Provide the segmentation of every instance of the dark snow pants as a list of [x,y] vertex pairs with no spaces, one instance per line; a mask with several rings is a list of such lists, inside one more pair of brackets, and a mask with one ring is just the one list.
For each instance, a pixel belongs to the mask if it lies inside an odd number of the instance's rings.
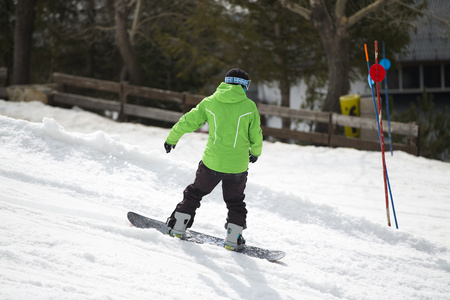
[[246,216],[247,214],[246,205],[244,201],[245,196],[244,192],[246,185],[248,172],[233,174],[217,172],[208,168],[200,161],[194,182],[194,183],[187,186],[183,193],[184,195],[183,199],[177,206],[171,217],[171,219],[176,211],[189,214],[191,215],[191,219],[187,226],[187,228],[191,227],[194,220],[196,209],[200,207],[200,202],[205,195],[207,195],[222,181],[223,198],[228,209],[227,222],[246,227]]

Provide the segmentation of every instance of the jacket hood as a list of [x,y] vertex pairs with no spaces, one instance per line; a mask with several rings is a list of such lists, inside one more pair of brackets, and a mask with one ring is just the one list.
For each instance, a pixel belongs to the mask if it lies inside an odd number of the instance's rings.
[[241,86],[237,85],[229,84],[222,82],[217,88],[215,93],[213,95],[214,98],[220,102],[225,103],[238,103],[248,99],[245,92]]

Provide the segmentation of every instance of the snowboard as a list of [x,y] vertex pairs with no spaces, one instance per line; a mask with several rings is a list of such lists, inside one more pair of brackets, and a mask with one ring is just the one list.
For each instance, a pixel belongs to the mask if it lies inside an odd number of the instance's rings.
[[[141,215],[134,212],[128,212],[127,216],[132,225],[138,228],[146,229],[151,228],[155,229],[164,234],[168,234],[168,230],[167,225],[163,222],[147,217]],[[277,261],[283,258],[286,254],[282,251],[274,250],[269,250],[253,246],[246,245],[243,249],[234,252],[245,254],[251,257],[265,259],[271,262]],[[187,237],[183,240],[190,242],[194,242],[200,244],[209,244],[219,246],[225,249],[224,245],[225,239],[187,229]]]

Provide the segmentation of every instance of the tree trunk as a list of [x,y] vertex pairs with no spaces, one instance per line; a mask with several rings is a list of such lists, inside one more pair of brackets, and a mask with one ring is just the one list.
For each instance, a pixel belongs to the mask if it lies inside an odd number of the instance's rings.
[[30,72],[32,40],[33,27],[35,15],[35,8],[36,0],[19,0],[16,9],[16,19],[14,35],[14,55],[13,64],[14,62],[13,71],[13,84],[30,84]]
[[[83,71],[84,76],[89,77],[96,77],[94,76],[95,70],[95,45],[96,41],[90,39],[87,46],[86,66],[84,72]],[[88,0],[90,1],[86,1],[86,11],[87,11],[86,15],[89,21],[88,22],[89,26],[93,26],[95,23],[95,18],[96,14],[95,7],[95,0]]]
[[328,79],[329,77],[327,93],[324,103],[323,111],[334,112],[340,113],[339,97],[347,93],[349,89],[349,41],[348,37],[344,37],[337,35],[334,37],[328,37],[332,40],[327,46],[329,50],[327,51],[328,73]]
[[[333,21],[327,10],[326,6],[322,5],[320,1],[314,1],[314,4],[311,8],[311,21],[313,25],[318,31],[323,46],[325,50],[328,67],[328,85],[327,94],[324,103],[323,111],[340,113],[339,97],[347,93],[349,89],[349,47],[350,43],[348,30],[344,21]],[[319,123],[316,127],[316,132],[327,132],[327,125]]]
[[[285,107],[290,107],[290,82],[286,73],[280,75],[279,87],[281,95],[281,102],[280,106]],[[281,32],[281,26],[279,22],[274,22],[274,32],[277,39],[281,42],[282,37]],[[291,118],[282,118],[282,129],[291,129]],[[275,54],[274,58],[276,63],[280,64],[280,67],[285,65],[285,61],[283,55]]]
[[[279,86],[281,94],[281,106],[284,107],[290,107],[290,84],[288,80],[284,80],[282,79]],[[291,118],[282,118],[282,128],[286,129],[290,129],[291,127]]]
[[118,47],[122,57],[125,67],[129,74],[130,82],[136,85],[142,85],[143,83],[142,77],[138,61],[132,44],[128,33],[127,23],[127,19],[129,15],[130,10],[129,6],[129,1],[125,0],[115,0],[115,15],[116,37],[116,44]]

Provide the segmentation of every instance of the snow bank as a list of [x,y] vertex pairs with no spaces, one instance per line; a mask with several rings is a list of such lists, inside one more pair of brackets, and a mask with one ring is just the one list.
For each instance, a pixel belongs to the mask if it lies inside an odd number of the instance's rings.
[[[211,246],[193,244],[170,238],[152,230],[141,230],[130,227],[126,219],[126,211],[133,210],[161,220],[166,218],[180,199],[183,189],[193,178],[205,139],[204,135],[194,134],[184,138],[170,156],[164,153],[162,146],[167,130],[102,121],[105,127],[93,125],[99,117],[78,111],[54,110],[32,103],[28,105],[21,104],[21,110],[32,109],[37,116],[41,108],[49,116],[36,123],[0,116],[0,253],[0,299],[339,299],[447,299],[450,291],[450,258],[448,250],[442,243],[432,241],[421,231],[411,232],[389,228],[374,216],[383,215],[383,208],[376,205],[383,197],[370,196],[380,188],[381,164],[377,153],[343,149],[332,149],[265,143],[261,159],[251,167],[247,190],[248,226],[245,236],[249,244],[283,250],[288,254],[280,263],[275,264]],[[407,202],[399,201],[400,227],[419,205],[427,214],[419,218],[427,226],[434,225],[436,229],[428,234],[435,241],[448,231],[448,175],[448,165],[395,152],[395,158],[388,161],[394,193],[411,197],[410,202],[415,208],[408,212]],[[204,199],[194,224],[195,230],[217,235],[224,235],[223,225],[226,212],[219,188]],[[51,115],[59,113],[73,116],[66,120],[81,118],[92,130],[66,130],[77,122],[64,125]],[[425,187],[430,199],[415,199]],[[10,110],[10,103],[0,103],[0,113]],[[417,179],[417,168],[425,175],[422,182]],[[432,217],[431,208],[441,205],[432,212],[445,217]],[[120,126],[130,129],[131,137]],[[357,213],[369,209],[363,217]],[[129,143],[135,137],[139,137],[136,143]],[[351,179],[352,185],[342,183]]]

